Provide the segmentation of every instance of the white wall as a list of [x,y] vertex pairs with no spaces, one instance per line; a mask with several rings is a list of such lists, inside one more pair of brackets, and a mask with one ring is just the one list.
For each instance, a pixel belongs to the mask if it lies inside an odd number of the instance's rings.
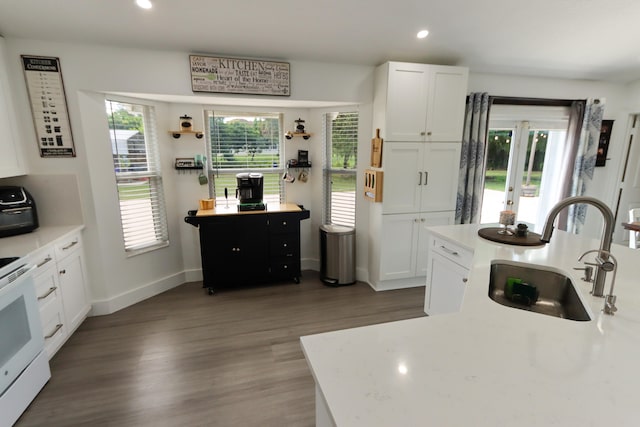
[[[85,244],[94,312],[103,313],[110,312],[187,280],[198,279],[200,264],[197,230],[182,221],[187,211],[197,206],[197,200],[207,195],[207,187],[198,185],[197,175],[179,174],[173,169],[174,158],[204,153],[204,140],[189,140],[187,135],[175,140],[165,130],[175,129],[179,115],[188,114],[195,118],[195,128],[203,128],[202,104],[182,104],[146,101],[156,107],[159,130],[159,139],[169,222],[170,246],[127,259],[123,250],[117,199],[103,101],[105,92],[127,94],[143,98],[152,97],[144,94],[159,95],[195,96],[191,91],[188,52],[150,51],[93,45],[58,43],[38,40],[6,39],[8,64],[20,130],[19,138],[26,153],[28,169],[33,174],[73,174],[78,177],[81,206],[86,226]],[[285,129],[293,128],[295,119],[301,117],[307,120],[307,129],[319,136],[306,141],[285,141],[285,159],[297,157],[297,148],[309,149],[314,164],[308,184],[294,183],[287,188],[287,201],[303,205],[312,212],[312,219],[302,222],[302,250],[303,266],[318,266],[317,227],[321,221],[322,193],[317,189],[322,178],[321,161],[321,117],[304,106],[318,100],[328,104],[366,104],[371,102],[373,79],[373,67],[291,61],[291,96],[287,100],[296,102],[296,108],[276,108],[284,113]],[[60,57],[77,157],[65,159],[44,159],[39,157],[20,60],[20,54]],[[281,103],[283,97],[261,97],[256,101],[262,105]],[[232,96],[236,103],[249,105],[254,103],[250,96]],[[363,147],[369,148],[369,135],[364,133],[361,137]],[[220,109],[220,104],[210,102],[211,97],[207,97],[207,108]],[[366,217],[357,221],[366,225]],[[366,117],[364,123],[370,128]]]
[[[206,186],[199,186],[196,175],[178,174],[173,168],[173,159],[204,151],[204,140],[174,139],[161,130],[175,129],[179,115],[188,114],[194,117],[196,128],[203,128],[202,104],[153,102],[157,109],[162,163],[170,224],[170,247],[130,258],[125,257],[122,247],[115,187],[103,106],[103,92],[156,95],[198,96],[191,92],[188,53],[115,48],[107,46],[59,43],[39,40],[6,39],[9,70],[20,137],[30,173],[59,175],[72,174],[77,176],[82,210],[86,226],[85,236],[92,297],[101,312],[108,312],[189,279],[197,278],[200,266],[197,230],[182,222],[187,210],[195,208],[198,199],[207,194]],[[297,61],[291,60],[291,101],[297,101],[295,108],[283,108],[285,128],[293,127],[293,120],[300,116],[306,120],[307,129],[315,135],[308,141],[295,139],[287,142],[285,158],[295,158],[298,147],[308,149],[315,165],[322,163],[321,115],[332,108],[312,108],[312,101],[357,105],[361,112],[359,162],[361,170],[365,168],[369,160],[374,67]],[[594,195],[610,203],[622,149],[620,143],[630,105],[640,105],[638,101],[630,102],[623,86],[605,83],[477,74],[471,73],[469,92],[487,91],[492,95],[581,99],[589,97],[607,98],[606,118],[616,119],[607,167],[597,169]],[[68,159],[44,159],[39,157],[20,59],[21,54],[60,57],[77,157]],[[312,218],[302,223],[302,250],[303,266],[318,266],[318,228],[322,220],[322,169],[314,165],[308,184],[295,183],[287,187],[287,201],[302,204],[312,212]],[[367,280],[367,252],[368,209],[361,209],[367,203],[359,194],[357,204],[357,267],[359,280]],[[232,98],[249,107],[256,102],[252,97],[237,95]],[[258,97],[260,105],[282,101],[282,97]],[[634,96],[640,99],[640,83],[633,86]],[[207,108],[220,107],[220,103],[207,101]],[[358,174],[358,189],[362,186],[362,174]]]

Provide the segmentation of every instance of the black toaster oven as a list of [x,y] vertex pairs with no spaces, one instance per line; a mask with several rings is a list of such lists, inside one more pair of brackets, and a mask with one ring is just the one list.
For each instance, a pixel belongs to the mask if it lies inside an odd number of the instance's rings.
[[39,227],[36,205],[34,200],[27,190],[22,187],[16,186],[0,186],[0,238],[10,236],[31,232]]

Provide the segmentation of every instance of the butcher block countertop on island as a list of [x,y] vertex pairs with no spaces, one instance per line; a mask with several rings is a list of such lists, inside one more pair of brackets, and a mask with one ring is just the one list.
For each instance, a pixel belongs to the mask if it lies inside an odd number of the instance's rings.
[[226,204],[222,203],[219,205],[214,207],[214,209],[206,210],[198,210],[196,214],[197,217],[215,216],[234,215],[245,215],[258,214],[271,213],[294,212],[299,212],[303,210],[300,206],[292,203],[266,203],[266,210],[238,211],[237,205],[229,205],[227,209]]
[[[461,311],[457,313],[399,321],[302,337],[301,344],[316,384],[316,405],[317,425],[364,426],[637,426],[640,415],[638,392],[640,383],[640,252],[615,244],[611,250],[618,263],[615,287],[618,311],[614,316],[602,313],[604,299],[590,295],[591,284],[581,280],[582,272],[572,268],[584,266],[576,259],[585,252],[599,247],[599,240],[587,239],[556,230],[549,244],[538,247],[506,246],[477,237],[478,224],[432,227],[430,232],[475,252]],[[573,321],[503,306],[488,297],[490,266],[492,260],[508,260],[556,268],[571,278],[589,312],[591,321]],[[611,276],[609,272],[605,292],[609,292]]]

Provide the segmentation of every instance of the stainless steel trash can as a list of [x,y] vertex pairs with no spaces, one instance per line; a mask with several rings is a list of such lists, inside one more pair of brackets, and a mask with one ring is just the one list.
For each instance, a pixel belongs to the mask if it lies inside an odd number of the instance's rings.
[[321,255],[320,278],[325,284],[333,286],[349,285],[355,283],[355,229],[352,227],[348,227],[336,225],[320,225],[320,243]]

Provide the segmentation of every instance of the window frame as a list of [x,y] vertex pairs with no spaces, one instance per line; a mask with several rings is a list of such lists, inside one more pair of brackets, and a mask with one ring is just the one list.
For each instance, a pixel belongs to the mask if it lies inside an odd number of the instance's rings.
[[[170,244],[161,162],[156,115],[155,106],[147,104],[138,100],[125,100],[110,96],[105,98],[105,106],[108,122],[109,139],[112,146],[111,151],[115,185],[117,196],[123,247],[127,257],[131,257],[166,247]],[[115,157],[118,153],[118,143],[112,128],[112,110],[108,108],[110,103],[129,105],[141,109],[142,117],[144,144],[144,152],[146,167],[146,171],[121,171],[117,170],[120,165],[116,161]],[[135,231],[127,230],[128,213],[123,209],[123,199],[120,185],[142,179],[148,180],[149,188],[152,192],[148,198],[151,202],[151,216],[145,219],[146,225],[137,224]],[[148,234],[152,228],[155,238],[138,244],[131,243],[135,233],[145,229]],[[150,227],[149,220],[153,223]]]
[[[358,195],[357,179],[358,169],[358,150],[360,118],[360,112],[357,108],[343,107],[336,110],[328,111],[323,114],[323,140],[324,144],[323,175],[323,223],[352,227],[355,227],[357,220],[356,210]],[[340,114],[355,114],[357,121],[355,129],[356,129],[355,151],[354,155],[355,161],[355,167],[347,169],[343,168],[336,168],[332,166],[333,145],[332,134],[332,124],[330,116]],[[353,199],[351,207],[353,214],[353,221],[336,221],[333,214],[336,209],[333,205],[332,191],[333,185],[333,176],[340,175],[354,176],[354,187]]]
[[[285,149],[283,119],[285,113],[272,109],[249,108],[237,109],[226,107],[222,108],[205,108],[203,112],[204,116],[207,158],[206,162],[207,176],[212,177],[209,181],[209,197],[215,199],[217,206],[226,205],[234,208],[239,203],[235,194],[235,175],[239,173],[252,172],[263,173],[265,181],[264,189],[265,193],[263,199],[266,204],[273,203],[283,203],[286,199],[286,187],[281,179],[286,167],[285,162]],[[214,142],[212,136],[211,118],[220,117],[272,117],[277,116],[278,122],[278,167],[264,168],[248,168],[244,167],[224,168],[216,167],[212,159]],[[278,197],[275,201],[275,194],[267,195],[268,182],[278,182]],[[227,186],[228,192],[228,199],[224,195],[224,187],[219,184],[224,181],[231,183]]]

